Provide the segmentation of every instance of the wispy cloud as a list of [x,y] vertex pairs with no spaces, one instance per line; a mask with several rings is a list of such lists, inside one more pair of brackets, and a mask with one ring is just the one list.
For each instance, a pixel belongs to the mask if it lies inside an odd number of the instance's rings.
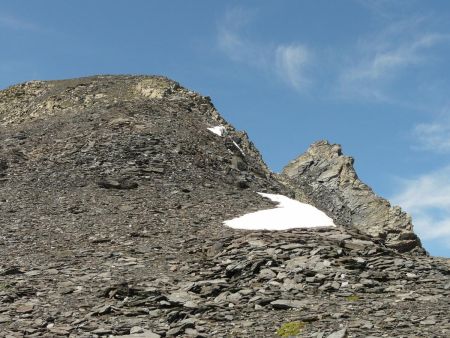
[[[422,88],[436,84],[436,78],[426,81],[438,67],[440,61],[445,62],[443,49],[448,47],[450,40],[450,33],[441,24],[437,24],[436,16],[418,15],[408,15],[402,18],[401,6],[388,1],[356,0],[375,12],[377,27],[383,28],[355,36],[354,42],[339,50],[331,46],[312,45],[314,42],[297,41],[271,41],[255,33],[253,29],[260,24],[258,12],[239,7],[229,9],[218,22],[217,46],[230,60],[275,76],[295,90],[312,93],[316,92],[319,97],[337,99],[382,102],[421,110],[425,104],[417,99],[419,93],[425,98]],[[440,92],[428,91],[426,99],[433,103]],[[391,15],[383,15],[379,13],[388,13],[391,6],[397,7],[395,18]]]
[[416,231],[423,240],[437,240],[442,241],[450,246],[450,165],[444,168],[430,173],[425,174],[414,179],[402,181],[401,191],[391,199],[393,202],[401,206],[413,216],[413,222]]
[[305,46],[298,44],[286,45],[288,46],[281,45],[276,48],[275,55],[276,67],[279,75],[294,88],[301,89],[308,85],[311,81],[304,75],[304,69],[310,60],[310,52]]
[[0,27],[13,30],[32,31],[40,31],[41,29],[42,28],[38,25],[34,23],[21,18],[17,17],[13,15],[4,14],[0,14]]
[[370,10],[373,14],[382,18],[389,18],[391,19],[399,15],[399,13],[403,13],[409,9],[414,7],[415,3],[417,3],[417,0],[398,0],[394,1],[390,0],[353,0],[357,3],[365,7]]
[[350,68],[346,78],[348,80],[374,80],[391,77],[397,72],[409,66],[417,65],[421,63],[425,62],[429,59],[426,54],[426,50],[433,47],[439,43],[449,39],[449,36],[433,33],[418,37],[410,41],[405,42],[399,46],[380,46],[374,50],[373,54],[354,68]]
[[256,13],[239,7],[228,9],[218,26],[218,44],[220,49],[230,58],[234,61],[254,64],[259,66],[266,61],[264,61],[267,56],[265,55],[264,51],[247,37],[242,34],[242,29],[250,23],[254,17]]
[[413,131],[413,135],[415,138],[416,143],[413,148],[439,153],[450,153],[450,120],[444,120],[442,121],[437,121],[429,123],[423,123],[416,125]]
[[[438,47],[450,41],[450,34],[430,31],[425,28],[428,18],[424,17],[414,17],[387,24],[385,28],[372,36],[368,35],[361,38],[353,51],[349,52],[348,65],[344,66],[338,81],[339,94],[353,98],[358,96],[381,101],[398,101],[397,97],[388,91],[390,86],[398,81],[403,81],[407,75],[409,79],[408,85],[411,81],[419,81],[419,78],[414,78],[415,72],[419,70],[428,69],[425,67],[433,66],[433,62],[440,56],[436,51]],[[397,90],[395,94],[401,92]]]
[[283,44],[276,44],[265,42],[257,42],[245,34],[245,30],[255,17],[255,13],[239,7],[228,10],[218,25],[218,31],[217,42],[219,47],[230,59],[278,76],[283,81],[296,90],[304,90],[311,81],[306,77],[305,70],[311,62],[310,51],[307,46],[299,43]]

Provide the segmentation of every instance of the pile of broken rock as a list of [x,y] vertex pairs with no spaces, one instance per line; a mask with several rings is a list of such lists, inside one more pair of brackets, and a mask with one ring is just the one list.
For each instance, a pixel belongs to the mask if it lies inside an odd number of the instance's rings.
[[[62,81],[36,81],[14,86],[0,92],[0,337],[127,337],[131,338],[182,337],[450,337],[450,260],[428,256],[413,231],[410,217],[372,192],[355,174],[352,159],[343,155],[340,147],[324,141],[313,144],[307,152],[289,164],[280,175],[271,173],[245,133],[237,131],[221,117],[208,98],[191,91],[166,78],[145,76],[99,76]],[[337,227],[300,228],[276,231],[231,229],[222,222],[252,212],[276,206],[256,192],[281,194],[315,206],[332,218]]]

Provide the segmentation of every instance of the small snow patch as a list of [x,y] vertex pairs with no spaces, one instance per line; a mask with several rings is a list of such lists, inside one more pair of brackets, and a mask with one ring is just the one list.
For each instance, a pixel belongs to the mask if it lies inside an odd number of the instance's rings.
[[234,141],[232,141],[235,146],[240,152],[244,157],[245,155],[245,154],[240,146],[233,140]]
[[258,194],[280,204],[275,208],[263,210],[247,214],[231,220],[224,221],[224,224],[232,228],[238,229],[257,230],[284,230],[294,228],[331,227],[336,227],[332,220],[323,212],[311,205],[294,200],[282,195],[262,193]]
[[221,125],[209,128],[206,128],[213,133],[221,137],[225,135],[226,133],[226,128],[222,125]]

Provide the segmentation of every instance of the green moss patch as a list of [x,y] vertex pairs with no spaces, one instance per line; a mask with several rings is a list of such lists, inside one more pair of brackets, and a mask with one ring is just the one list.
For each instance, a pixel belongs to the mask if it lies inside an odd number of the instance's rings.
[[347,297],[346,296],[346,300],[350,302],[355,302],[359,300],[360,298],[360,297],[356,295],[352,295]]
[[299,335],[305,325],[305,323],[301,322],[297,322],[293,321],[295,322],[289,322],[282,324],[280,328],[276,332],[278,336],[283,337],[290,337]]

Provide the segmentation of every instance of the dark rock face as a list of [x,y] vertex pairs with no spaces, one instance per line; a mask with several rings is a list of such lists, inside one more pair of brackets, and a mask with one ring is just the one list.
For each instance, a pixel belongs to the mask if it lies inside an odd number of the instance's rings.
[[402,211],[400,207],[394,207],[386,200],[376,195],[367,185],[360,181],[353,167],[353,158],[342,155],[341,145],[330,144],[326,141],[320,141],[315,143],[302,155],[287,165],[283,170],[282,174],[285,181],[293,187],[297,192],[299,199],[304,199],[326,212],[340,225],[349,228],[355,228],[367,235],[383,240],[387,245],[401,252],[412,251],[423,252],[420,241],[413,231],[411,217]]
[[[450,261],[421,255],[419,249],[401,253],[392,245],[395,223],[387,227],[371,213],[375,231],[358,231],[355,210],[346,195],[332,185],[327,185],[336,196],[323,194],[325,203],[297,184],[297,177],[287,175],[281,180],[269,171],[245,133],[236,130],[222,119],[208,98],[181,87],[175,82],[162,77],[136,76],[100,76],[63,81],[30,82],[0,91],[0,337],[226,337],[276,337],[294,327],[302,337],[449,337]],[[330,213],[342,227],[326,229],[297,229],[275,232],[234,230],[223,225],[224,220],[274,206],[255,192],[279,193],[305,199]],[[411,229],[399,214],[399,240],[406,240]],[[225,126],[226,134],[220,137],[206,129],[219,125]],[[323,174],[323,182],[335,182],[332,174]],[[322,163],[326,168],[337,155],[331,155]],[[370,204],[376,203],[363,193],[360,198]],[[343,206],[330,211],[323,207]]]

